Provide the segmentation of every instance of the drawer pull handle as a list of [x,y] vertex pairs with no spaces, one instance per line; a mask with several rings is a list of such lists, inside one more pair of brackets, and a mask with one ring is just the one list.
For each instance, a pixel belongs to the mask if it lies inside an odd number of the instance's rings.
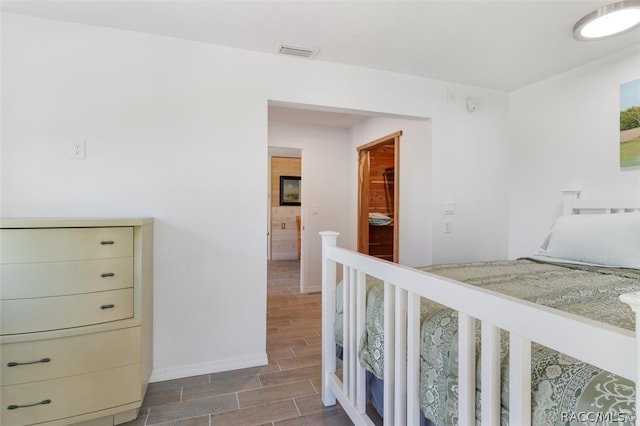
[[103,306],[102,304],[100,308],[103,310],[107,309],[111,309],[115,307],[115,305],[113,304],[104,304]]
[[106,277],[111,277],[115,276],[115,273],[111,272],[107,272],[109,273],[103,273],[102,272],[101,277],[105,278]]
[[23,405],[16,405],[14,404],[7,407],[8,410],[14,410],[19,408],[23,408],[34,407],[34,406],[50,404],[52,402],[50,399],[46,399],[39,402]]
[[43,358],[39,360],[27,362],[10,362],[6,365],[9,367],[12,367],[24,365],[28,365],[40,363],[47,363],[51,361],[51,359],[47,357],[48,358]]
[[111,245],[115,244],[115,242],[111,240],[107,240],[105,241],[101,241],[100,244],[103,245]]

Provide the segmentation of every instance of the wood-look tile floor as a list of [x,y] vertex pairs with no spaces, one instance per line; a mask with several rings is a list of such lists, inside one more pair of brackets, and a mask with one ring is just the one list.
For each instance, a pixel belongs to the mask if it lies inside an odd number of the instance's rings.
[[157,425],[162,426],[267,425],[327,425],[336,426],[353,424],[339,406],[324,407],[320,395],[321,331],[321,294],[299,294],[299,271],[300,265],[298,261],[273,261],[268,263],[267,316],[267,351],[269,364],[265,366],[154,383],[150,383],[139,417],[125,425],[133,426]]

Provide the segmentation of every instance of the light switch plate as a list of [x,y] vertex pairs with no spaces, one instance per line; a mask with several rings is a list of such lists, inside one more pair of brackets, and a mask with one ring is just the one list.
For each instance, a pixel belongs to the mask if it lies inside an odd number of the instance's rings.
[[455,213],[455,202],[451,201],[448,201],[444,202],[444,214],[447,215],[454,215]]

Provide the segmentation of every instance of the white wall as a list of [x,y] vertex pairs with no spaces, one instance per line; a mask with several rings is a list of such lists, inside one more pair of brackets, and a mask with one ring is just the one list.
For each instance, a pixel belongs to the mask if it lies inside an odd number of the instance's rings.
[[[434,261],[459,255],[466,258],[506,253],[506,218],[503,220],[507,195],[502,172],[505,165],[507,95],[487,90],[453,86],[444,82],[323,62],[296,60],[147,34],[2,14],[2,216],[155,216],[155,328],[153,381],[266,363],[267,100],[433,118],[433,205],[450,197],[457,202],[459,213],[453,234],[445,242],[443,235],[434,232]],[[66,158],[70,143],[76,140],[87,140],[87,160],[71,160]],[[464,111],[463,97],[469,93],[483,100],[483,110],[473,114]],[[445,103],[445,90],[453,88],[458,94],[458,102]],[[442,256],[436,256],[436,248],[444,247]]]
[[348,242],[350,233],[350,219],[352,212],[348,210],[349,202],[352,197],[349,185],[345,184],[349,181],[348,131],[337,127],[319,126],[269,121],[268,146],[300,149],[302,154],[302,204],[301,208],[303,228],[301,250],[301,282],[305,292],[321,291],[321,247],[319,231],[332,230],[342,233],[341,241]]
[[[426,119],[407,119],[384,117],[371,117],[353,127],[351,131],[350,162],[351,170],[350,179],[353,195],[350,203],[353,214],[351,218],[351,227],[357,230],[357,190],[358,174],[357,147],[368,143],[400,130],[404,133],[400,136],[399,180],[399,210],[398,263],[410,266],[422,266],[431,264],[432,254],[432,235],[431,225],[433,213],[431,203],[433,194],[432,187],[431,121]],[[357,246],[357,231],[352,237],[352,246]]]
[[636,168],[621,169],[619,165],[619,84],[640,78],[640,45],[613,55],[514,92],[510,95],[510,135],[511,143],[509,256],[513,258],[530,254],[537,250],[556,217],[561,213],[561,189],[576,188],[583,190],[582,197],[614,199],[640,196],[640,171]]
[[[432,148],[433,164],[433,263],[442,263],[462,261],[476,261],[502,259],[507,256],[507,234],[508,212],[506,208],[508,191],[508,161],[509,149],[507,131],[508,102],[505,94],[479,90],[475,88],[461,87],[455,88],[456,102],[444,102],[433,120],[433,144]],[[480,108],[474,112],[467,112],[465,102],[467,97],[477,97],[480,101]],[[447,201],[455,204],[455,216],[444,215],[444,205]],[[450,221],[451,233],[444,233],[444,221]]]

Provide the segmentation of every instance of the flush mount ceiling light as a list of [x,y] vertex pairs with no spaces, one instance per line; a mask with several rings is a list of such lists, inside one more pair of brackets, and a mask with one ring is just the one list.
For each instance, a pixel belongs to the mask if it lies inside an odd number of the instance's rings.
[[640,27],[640,0],[626,0],[604,6],[590,13],[581,19],[574,25],[573,32],[574,38],[581,41],[585,41],[596,40],[620,34],[634,29]]

